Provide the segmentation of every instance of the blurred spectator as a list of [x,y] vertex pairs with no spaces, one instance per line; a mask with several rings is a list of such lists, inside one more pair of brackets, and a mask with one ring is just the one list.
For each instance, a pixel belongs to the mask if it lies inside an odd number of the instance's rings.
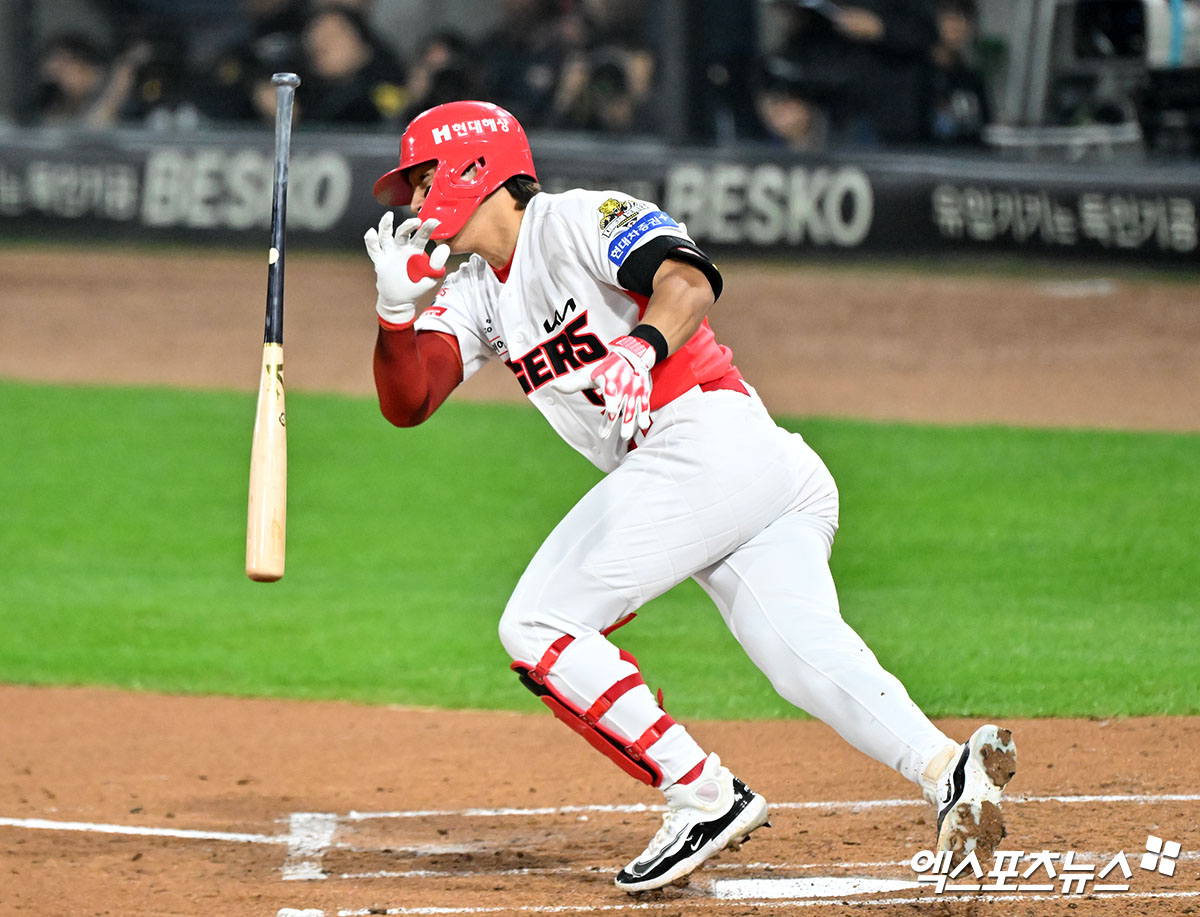
[[952,144],[979,144],[983,142],[983,129],[990,120],[990,108],[985,80],[971,58],[977,34],[977,24],[974,0],[937,0],[937,16],[938,40],[931,52],[932,64],[926,114],[929,137],[934,142]]
[[[304,63],[297,45],[290,57],[261,61],[250,61],[242,76],[241,85],[248,108],[246,116],[265,126],[274,124],[277,93],[277,89],[272,80],[274,74],[280,72],[303,73]],[[302,99],[297,96],[293,102],[293,124],[298,126],[304,122],[306,110]]]
[[[186,44],[185,52],[189,67],[195,58],[210,62],[217,51],[239,34],[238,24],[241,0],[90,0],[105,10],[118,36],[126,36],[126,45],[137,35],[173,36],[181,49]],[[176,63],[182,67],[184,60],[178,59]]]
[[[769,53],[761,66],[757,95],[769,94],[798,96],[816,102],[817,96],[830,126],[851,120],[854,89],[848,68],[842,39],[830,18],[809,4],[786,0],[771,3],[766,28],[775,41],[769,43]],[[759,118],[764,114],[759,103]]]
[[653,32],[653,24],[646,11],[646,6],[637,0],[581,0],[581,9],[586,31],[587,46],[591,54],[602,62],[605,57],[611,58],[622,68],[627,90],[636,106],[644,105],[649,99],[656,70],[656,54],[649,37]]
[[813,152],[823,150],[832,142],[832,129],[827,107],[836,97],[837,84],[826,77],[817,75],[783,58],[769,58],[763,65],[755,94],[756,109],[767,139],[794,152]]
[[128,48],[119,55],[110,76],[113,92],[114,97],[124,96],[115,110],[117,120],[138,122],[145,126],[158,129],[195,126],[198,122],[198,114],[192,98],[192,80],[187,61],[188,50],[183,34],[160,27],[161,23],[151,23],[132,36]]
[[303,80],[298,95],[306,121],[314,122],[374,125],[394,119],[404,107],[407,97],[403,67],[392,53],[372,31],[360,12],[351,8],[335,4],[322,4],[317,7],[305,25],[302,35],[305,63],[301,75]]
[[842,7],[833,18],[833,25],[846,43],[847,58],[855,83],[860,90],[855,101],[859,117],[854,138],[864,143],[897,144],[917,143],[925,138],[924,102],[930,64],[929,56],[938,36],[929,0],[856,0],[856,5]]
[[690,16],[687,38],[687,48],[689,110],[687,114],[688,132],[695,139],[724,145],[758,135],[760,128],[753,97],[753,68],[746,64],[759,56],[757,3],[731,3],[726,0],[694,0],[688,6]]
[[182,46],[178,39],[158,35],[138,36],[110,62],[98,46],[80,34],[64,34],[49,40],[40,57],[38,67],[38,96],[33,104],[29,119],[40,124],[71,123],[91,127],[104,127],[121,122],[145,124],[173,117],[173,110],[185,100],[185,75]]
[[304,24],[304,0],[240,0],[241,21],[234,37],[218,50],[214,60],[200,60],[199,65],[204,76],[196,81],[193,98],[203,114],[217,121],[257,120],[263,116],[255,103],[256,93],[260,91],[264,73],[268,81],[272,72],[298,71],[300,56],[299,36]]
[[565,45],[572,46],[561,68],[551,116],[546,123],[553,127],[618,134],[653,130],[652,91],[656,65],[654,52],[646,44],[647,24],[644,6],[629,0],[582,0],[575,12],[571,27],[561,30]]
[[502,13],[499,27],[479,43],[483,94],[486,98],[511,112],[526,128],[543,126],[553,115],[560,74],[570,54],[581,49],[583,40],[579,17],[561,9],[557,0],[502,0]]
[[795,65],[824,74],[823,79],[833,83],[835,73],[840,75],[841,90],[830,110],[839,133],[850,143],[865,146],[917,142],[926,135],[924,114],[931,52],[936,36],[931,0],[853,0],[853,4],[825,0],[775,0],[776,16],[784,31],[778,52]]
[[555,114],[546,126],[570,130],[578,130],[619,135],[654,131],[653,113],[648,106],[648,84],[638,88],[632,76],[629,57],[616,49],[604,49],[598,53],[575,55],[564,69]]
[[47,41],[39,57],[37,68],[38,83],[35,97],[29,102],[27,120],[41,124],[84,123],[99,100],[107,84],[108,60],[103,51],[86,36],[72,33],[63,33]]
[[429,108],[452,101],[477,98],[482,95],[474,62],[476,53],[464,37],[453,31],[441,31],[433,34],[419,44],[419,56],[409,69],[406,86],[407,104],[396,121],[402,125]]

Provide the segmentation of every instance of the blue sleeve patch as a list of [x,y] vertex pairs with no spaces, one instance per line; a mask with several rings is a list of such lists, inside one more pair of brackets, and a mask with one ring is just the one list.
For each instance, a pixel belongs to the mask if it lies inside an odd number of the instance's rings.
[[611,262],[620,267],[641,237],[657,229],[673,227],[678,229],[678,224],[663,211],[653,211],[641,217],[638,221],[610,243],[608,250],[608,258]]

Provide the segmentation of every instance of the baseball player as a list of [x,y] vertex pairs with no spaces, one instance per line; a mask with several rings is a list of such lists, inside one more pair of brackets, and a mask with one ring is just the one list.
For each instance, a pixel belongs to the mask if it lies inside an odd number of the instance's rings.
[[[768,805],[666,712],[642,680],[636,659],[608,639],[641,606],[690,576],[709,594],[735,638],[785,699],[826,722],[857,748],[914,781],[939,808],[937,846],[960,857],[974,850],[983,863],[1003,835],[998,801],[1015,768],[1015,748],[1008,730],[984,725],[961,747],[933,725],[841,617],[828,561],[838,521],[838,493],[828,469],[801,437],[777,427],[705,320],[722,289],[722,275],[681,225],[653,204],[616,191],[541,192],[525,132],[511,114],[491,103],[464,101],[437,106],[415,117],[402,136],[398,167],[379,178],[374,195],[385,206],[409,205],[418,216],[394,226],[391,210],[364,237],[376,270],[379,326],[373,367],[382,414],[396,426],[415,426],[430,417],[458,385],[491,359],[503,360],[526,395],[563,439],[607,474],[557,525],[524,571],[500,619],[499,634],[520,680],[562,720],[631,776],[664,791],[667,813],[649,845],[618,872],[615,884],[631,893],[658,888],[683,878],[726,846],[735,846],[768,820]],[[450,253],[472,256],[447,277],[444,265]],[[433,305],[416,315],[416,300],[437,289]]]

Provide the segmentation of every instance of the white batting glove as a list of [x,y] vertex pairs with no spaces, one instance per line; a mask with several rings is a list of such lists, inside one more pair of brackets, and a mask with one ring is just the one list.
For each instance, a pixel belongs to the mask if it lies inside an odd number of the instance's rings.
[[579,373],[577,378],[565,379],[558,388],[565,392],[575,392],[590,388],[596,389],[603,398],[605,418],[601,428],[601,436],[606,438],[618,429],[621,440],[629,440],[637,430],[647,430],[650,425],[650,399],[652,384],[650,371],[656,361],[656,354],[652,346],[639,338],[623,336],[608,344],[608,354],[587,373]]
[[376,307],[381,318],[392,324],[405,324],[414,318],[416,300],[436,287],[445,274],[444,266],[450,253],[449,246],[440,243],[429,256],[425,250],[432,233],[440,223],[437,219],[430,219],[423,222],[417,217],[408,219],[393,231],[393,213],[387,210],[381,218],[378,228],[372,227],[364,236],[365,246],[375,266],[378,297]]

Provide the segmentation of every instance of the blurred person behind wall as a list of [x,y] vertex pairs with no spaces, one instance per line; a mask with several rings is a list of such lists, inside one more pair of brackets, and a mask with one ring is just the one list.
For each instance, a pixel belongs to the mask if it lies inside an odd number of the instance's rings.
[[588,51],[598,65],[611,62],[621,68],[626,91],[635,109],[649,104],[658,67],[657,58],[655,17],[649,13],[646,6],[636,0],[580,0],[580,10],[584,24]]
[[572,28],[563,31],[573,42],[561,69],[552,112],[545,126],[615,134],[628,134],[652,131],[655,127],[652,94],[657,62],[650,35],[651,25],[643,6],[630,0],[582,0],[572,15]]
[[417,55],[408,71],[406,85],[407,103],[396,120],[399,125],[405,125],[420,113],[435,106],[453,101],[477,98],[483,96],[476,52],[464,36],[453,30],[442,30],[431,34],[417,44]]
[[480,60],[482,86],[484,97],[509,111],[528,129],[543,126],[554,117],[565,65],[583,46],[584,37],[576,11],[556,0],[501,0],[501,18],[496,28],[477,43]]
[[932,67],[929,73],[926,119],[929,139],[934,143],[977,145],[983,144],[983,129],[991,121],[991,110],[986,83],[981,70],[974,62],[973,53],[977,36],[976,10],[974,0],[937,0],[936,8],[938,40],[931,52]]
[[860,89],[857,105],[861,115],[859,140],[866,144],[903,145],[919,143],[926,138],[924,103],[930,65],[929,55],[937,37],[930,0],[856,0],[856,5],[845,8],[834,24],[847,43],[848,58],[856,84]]
[[837,76],[828,76],[819,68],[804,68],[785,58],[777,56],[762,61],[756,81],[755,96],[756,110],[763,129],[763,139],[774,145],[783,147],[792,152],[816,152],[824,150],[834,143],[834,132],[829,110],[837,102],[839,86]]
[[[186,56],[189,68],[196,59],[211,60],[214,52],[240,33],[240,12],[242,0],[89,0],[103,9],[123,44],[128,45],[137,37],[171,38]],[[178,59],[181,68],[185,60]]]
[[799,66],[829,65],[842,75],[846,89],[832,115],[846,141],[863,147],[920,142],[927,135],[924,116],[931,50],[937,39],[931,0],[853,0],[849,2],[822,0],[779,0],[778,5],[790,9],[789,33],[783,40],[780,52]]
[[652,132],[654,128],[653,112],[649,104],[648,95],[635,90],[630,77],[627,58],[617,49],[606,49],[600,53],[583,56],[566,70],[566,79],[562,85],[571,90],[569,97],[557,102],[555,115],[546,126],[564,130],[575,130],[613,135],[625,135]]
[[304,55],[301,86],[297,94],[307,122],[367,125],[380,125],[396,118],[407,102],[404,67],[388,47],[371,29],[360,11],[339,4],[324,3],[316,6],[304,26],[301,39]]
[[186,100],[186,75],[182,42],[178,37],[157,33],[152,29],[132,37],[127,45],[111,60],[98,45],[80,33],[62,33],[48,40],[38,57],[35,96],[26,102],[24,121],[37,124],[69,124],[93,128],[101,128],[121,123],[162,126]]
[[188,66],[188,47],[184,36],[159,21],[147,21],[144,26],[131,34],[126,47],[118,56],[110,73],[110,85],[102,111],[109,124],[120,121],[157,129],[187,128],[196,126],[199,118],[192,96],[193,77]]
[[305,0],[239,0],[240,14],[231,30],[232,34],[209,57],[205,56],[195,63],[199,74],[193,85],[193,100],[203,115],[216,122],[258,121],[263,116],[255,100],[263,71],[281,72],[296,69],[299,58],[300,35],[305,19]]
[[730,3],[725,0],[692,0],[687,38],[688,132],[696,140],[724,145],[757,136],[761,130],[755,110],[753,92],[753,68],[747,64],[759,58],[758,3]]
[[755,90],[756,110],[767,136],[781,140],[780,129],[771,127],[774,121],[797,116],[798,105],[818,106],[825,121],[826,140],[850,130],[861,115],[856,106],[858,88],[852,84],[852,74],[846,60],[844,40],[826,14],[805,3],[794,0],[771,0],[766,7],[764,41],[765,54],[759,67]]
[[84,124],[107,85],[109,61],[105,51],[87,36],[79,33],[60,33],[46,41],[37,59],[36,83],[32,96],[23,101],[23,121],[33,124]]

